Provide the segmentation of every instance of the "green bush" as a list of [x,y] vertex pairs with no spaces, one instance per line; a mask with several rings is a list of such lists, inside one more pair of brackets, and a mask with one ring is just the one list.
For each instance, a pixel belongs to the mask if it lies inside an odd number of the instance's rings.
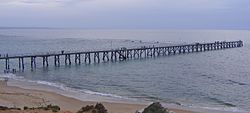
[[98,103],[94,106],[92,105],[88,105],[86,106],[81,108],[77,113],[83,113],[87,112],[96,113],[107,113],[107,111],[105,107],[102,105],[104,104]]
[[154,103],[150,105],[146,108],[144,110],[142,113],[169,113],[168,109],[167,109],[163,107],[162,106],[159,102],[155,102],[157,103]]

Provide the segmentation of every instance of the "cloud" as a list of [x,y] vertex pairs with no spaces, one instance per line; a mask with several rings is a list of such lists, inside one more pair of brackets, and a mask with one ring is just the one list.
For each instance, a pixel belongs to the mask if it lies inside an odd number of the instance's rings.
[[159,27],[163,28],[168,27],[176,28],[186,26],[187,27],[212,27],[216,25],[219,26],[249,26],[250,25],[249,21],[250,17],[248,14],[250,10],[249,6],[250,2],[249,0],[0,0],[0,25],[5,26],[9,26],[10,24],[13,26],[50,26],[55,27],[59,26],[82,27],[103,27],[101,28],[110,27],[108,28],[117,27],[135,27],[139,26],[148,28],[152,27],[156,28]]
[[56,5],[54,6],[59,5],[69,5],[81,3],[82,2],[91,1],[93,0],[1,0],[0,3],[0,5],[17,5],[15,6],[22,5]]

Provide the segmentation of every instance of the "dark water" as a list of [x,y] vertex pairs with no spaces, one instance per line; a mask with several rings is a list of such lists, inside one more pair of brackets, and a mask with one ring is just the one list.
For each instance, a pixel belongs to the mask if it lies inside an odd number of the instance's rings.
[[[69,51],[89,50],[108,49],[122,47],[138,47],[146,45],[164,45],[188,43],[199,42],[206,42],[240,40],[244,40],[244,47],[224,50],[179,55],[128,61],[124,62],[109,63],[93,64],[89,65],[83,64],[79,66],[62,66],[58,68],[51,66],[47,69],[43,69],[39,63],[37,70],[31,72],[28,67],[24,73],[17,73],[17,76],[24,76],[25,79],[64,84],[65,86],[77,89],[86,90],[86,93],[100,94],[117,97],[114,95],[125,97],[142,99],[155,101],[156,100],[168,103],[174,103],[188,106],[210,108],[214,107],[220,109],[237,111],[241,110],[250,111],[250,50],[250,46],[248,36],[250,36],[250,31],[232,30],[75,30],[35,29],[0,29],[0,53],[3,54],[7,53],[12,54],[29,53],[33,53],[64,50]],[[1,69],[3,70],[4,63],[1,60]],[[12,68],[17,68],[12,60]],[[26,61],[27,65],[29,65],[29,61]]]

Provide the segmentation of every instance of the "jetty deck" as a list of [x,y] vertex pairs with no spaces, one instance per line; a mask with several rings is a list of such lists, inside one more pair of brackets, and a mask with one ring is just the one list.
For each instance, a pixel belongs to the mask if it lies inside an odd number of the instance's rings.
[[96,63],[112,61],[112,62],[119,61],[125,61],[125,60],[142,58],[153,57],[171,55],[175,55],[185,53],[202,52],[206,51],[219,50],[231,48],[242,47],[243,45],[243,41],[239,40],[240,41],[225,41],[221,42],[217,41],[212,43],[201,43],[187,44],[171,46],[167,46],[157,47],[153,46],[151,47],[146,47],[146,46],[138,48],[123,48],[112,50],[88,51],[70,52],[60,51],[56,53],[44,53],[36,54],[10,55],[6,54],[6,55],[0,57],[0,60],[4,60],[5,66],[5,72],[9,72],[11,71],[10,64],[10,60],[14,60],[17,61],[18,66],[19,70],[24,70],[27,64],[28,63],[24,63],[25,60],[30,60],[30,61],[29,65],[32,70],[36,68],[37,63],[38,63],[36,59],[42,59],[41,62],[43,66],[44,67],[48,67],[50,62],[49,63],[49,59],[53,59],[53,65],[57,67],[59,67],[63,62],[65,66],[66,65],[71,65],[73,61],[76,64],[87,63],[89,64],[93,62]]

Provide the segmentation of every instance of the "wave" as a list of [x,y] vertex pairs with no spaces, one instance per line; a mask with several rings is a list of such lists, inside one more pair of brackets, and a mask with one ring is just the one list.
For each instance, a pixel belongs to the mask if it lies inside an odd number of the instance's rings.
[[249,111],[247,111],[240,109],[236,107],[205,107],[197,106],[199,107],[195,106],[190,106],[188,107],[196,108],[200,108],[210,110],[223,111],[229,112],[242,113],[249,113]]
[[18,76],[12,73],[8,73],[4,74],[0,74],[0,78],[6,78],[18,81],[25,82],[34,83],[42,85],[50,86],[63,90],[67,90],[68,88],[64,85],[59,83],[55,83],[46,81],[36,80],[30,80],[26,79],[22,76]]
[[0,74],[0,78],[5,78],[17,80],[24,79],[24,77],[20,76],[16,76],[15,74],[9,73],[7,74]]
[[123,99],[130,99],[126,97],[125,97],[112,94],[104,93],[96,92],[88,90],[83,90],[84,93],[89,94],[102,96],[109,97],[113,97]]
[[213,101],[224,106],[229,107],[237,107],[237,106],[231,103],[226,102],[217,98],[211,97],[207,97],[208,99]]
[[58,83],[54,83],[45,81],[39,81],[41,80],[35,81],[28,80],[30,81],[28,82],[34,82],[38,84],[50,86],[58,88],[62,90],[69,91],[75,91],[87,94],[100,96],[109,97],[115,98],[126,99],[124,98],[128,99],[128,98],[120,96],[113,94],[104,93],[92,91],[84,89],[79,89],[68,87],[63,84]]
[[239,82],[232,80],[228,80],[228,84],[233,84],[244,85],[248,85],[248,84],[240,82]]
[[50,86],[58,88],[63,90],[67,90],[68,89],[65,85],[57,83],[55,83],[44,81],[39,81],[41,80],[36,81],[28,80],[30,82],[34,82],[38,84]]
[[30,80],[26,79],[22,76],[16,76],[15,74],[9,73],[7,74],[0,74],[0,78],[6,78],[19,81],[24,82],[34,83],[36,84],[48,86],[60,89],[61,90],[73,92],[77,92],[87,94],[100,96],[107,97],[115,98],[124,99],[130,99],[130,98],[117,95],[114,94],[104,93],[92,91],[86,89],[72,88],[60,83],[48,82],[49,81],[34,80]]
[[[224,84],[230,84],[235,85],[233,84],[240,85],[249,85],[246,83],[240,82],[233,80],[229,79],[227,80],[217,80],[215,81],[222,82]],[[212,75],[208,75],[204,74],[199,76],[203,77],[207,77],[205,78],[211,79],[215,77]]]

